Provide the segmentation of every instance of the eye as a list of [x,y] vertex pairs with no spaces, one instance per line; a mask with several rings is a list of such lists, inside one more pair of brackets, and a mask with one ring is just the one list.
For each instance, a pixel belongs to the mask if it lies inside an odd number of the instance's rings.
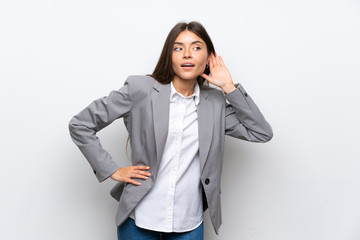
[[180,47],[176,47],[172,50],[177,51],[181,51],[183,49]]
[[201,50],[201,47],[197,46],[193,48],[195,49],[193,50],[197,50],[195,51],[200,50]]

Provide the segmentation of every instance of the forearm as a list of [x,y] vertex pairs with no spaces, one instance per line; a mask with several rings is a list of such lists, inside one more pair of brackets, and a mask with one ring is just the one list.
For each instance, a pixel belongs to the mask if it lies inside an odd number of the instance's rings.
[[229,93],[225,95],[225,99],[230,103],[227,107],[226,118],[227,116],[227,132],[231,135],[235,137],[241,137],[241,136],[247,140],[257,142],[266,142],[272,139],[273,134],[272,129],[270,125],[266,120],[253,100],[240,84],[236,84],[236,89]]

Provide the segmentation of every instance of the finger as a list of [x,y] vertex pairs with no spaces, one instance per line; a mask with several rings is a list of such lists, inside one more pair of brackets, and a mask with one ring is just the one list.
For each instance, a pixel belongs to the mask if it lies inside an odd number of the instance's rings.
[[217,61],[217,57],[215,55],[214,58],[214,65],[217,66],[218,65]]
[[221,56],[219,56],[219,61],[221,66],[224,66],[225,65]]
[[148,172],[138,170],[133,173],[135,174],[147,176],[149,176],[152,175]]
[[210,82],[210,77],[204,73],[203,72],[200,76],[204,78],[205,79]]
[[134,166],[133,169],[140,170],[147,170],[151,168],[149,166],[139,165],[138,166]]
[[220,56],[217,56],[216,58],[216,62],[217,66],[221,66]]
[[214,82],[212,78],[205,74],[201,74],[201,76],[205,78],[209,83],[214,84]]
[[143,175],[139,174],[132,174],[128,176],[128,179],[145,179],[146,178],[147,180],[147,177]]
[[146,179],[144,180],[148,179],[148,176],[139,174],[135,174],[130,177],[133,178]]
[[220,56],[216,56],[216,62],[217,66],[221,66]]
[[133,180],[131,179],[130,179],[126,182],[133,184],[133,185],[137,185],[137,186],[141,185],[141,183]]

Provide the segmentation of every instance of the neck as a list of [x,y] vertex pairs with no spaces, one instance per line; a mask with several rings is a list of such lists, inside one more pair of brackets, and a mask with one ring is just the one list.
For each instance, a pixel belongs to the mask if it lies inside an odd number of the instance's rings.
[[173,85],[177,92],[181,93],[182,95],[186,97],[192,95],[194,91],[194,87],[195,85],[196,79],[192,80],[181,80],[176,75],[172,81]]

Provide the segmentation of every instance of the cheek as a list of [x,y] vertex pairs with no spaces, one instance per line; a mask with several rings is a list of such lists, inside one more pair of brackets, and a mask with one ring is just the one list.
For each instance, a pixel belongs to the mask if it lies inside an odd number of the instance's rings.
[[201,55],[200,53],[198,57],[199,63],[206,65],[208,56],[207,57],[207,53],[201,53]]
[[171,65],[173,70],[175,70],[177,65],[176,66],[176,61],[173,57],[171,60]]
[[175,55],[177,54],[172,54],[172,58],[171,59],[173,67],[174,66],[178,64],[179,64],[180,60],[179,61],[179,56]]
[[204,70],[206,66],[207,62],[207,61],[206,57],[205,59],[200,59],[202,60],[198,62],[200,63],[198,64],[200,69]]

